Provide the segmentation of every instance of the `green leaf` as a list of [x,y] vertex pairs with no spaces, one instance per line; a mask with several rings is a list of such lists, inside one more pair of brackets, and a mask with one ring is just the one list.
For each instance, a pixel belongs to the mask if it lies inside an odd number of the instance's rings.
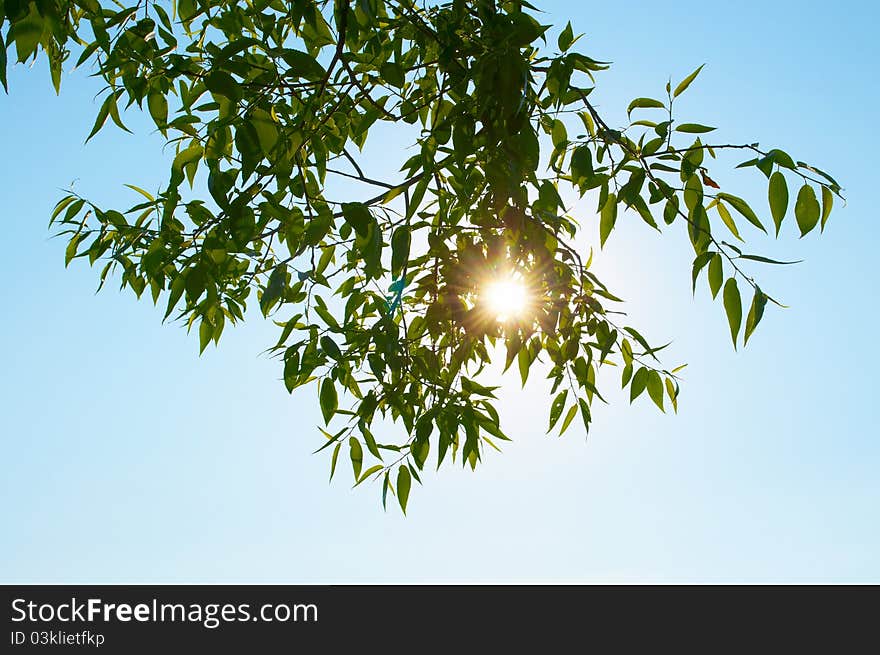
[[[20,6],[22,10],[29,5],[29,11],[27,15],[15,21],[6,40],[13,39],[15,43],[19,62],[24,62],[35,53],[39,44],[45,27],[43,18],[38,8],[43,6],[36,2],[15,4],[7,3],[10,14]],[[6,49],[6,44],[0,42],[0,48]]]
[[827,220],[832,210],[833,204],[833,194],[827,187],[823,186],[821,187],[822,199],[822,204],[821,229],[823,232]]
[[720,289],[723,282],[723,264],[721,255],[716,252],[709,263],[708,274],[708,280],[713,300]]
[[179,185],[184,179],[184,169],[189,176],[189,166],[200,159],[203,153],[203,149],[201,145],[195,144],[179,152],[173,161],[171,169],[172,171],[170,186],[175,187]]
[[360,477],[363,461],[363,451],[359,441],[354,437],[350,437],[349,441],[350,455],[355,481],[357,481]]
[[770,177],[768,189],[768,195],[770,208],[776,229],[776,235],[778,236],[783,219],[787,210],[789,199],[789,195],[786,181],[784,176],[781,172],[776,171]]
[[380,66],[380,75],[384,82],[401,89],[405,84],[405,69],[397,63],[389,61]]
[[768,264],[783,265],[791,265],[800,263],[804,260],[784,261],[776,260],[758,255],[742,254],[737,258],[750,260]]
[[167,319],[174,309],[177,303],[180,299],[185,289],[185,285],[186,279],[184,275],[178,274],[172,282],[166,310],[163,320]]
[[603,246],[614,227],[617,215],[617,201],[614,193],[609,193],[605,203],[602,208],[600,219],[600,244]]
[[385,467],[381,464],[376,464],[361,473],[354,486],[358,486],[365,481],[372,475],[382,470]]
[[103,126],[105,124],[110,112],[110,107],[111,103],[115,104],[115,95],[111,92],[102,104],[100,108],[93,127],[86,140],[87,142],[98,133]]
[[401,465],[398,470],[397,483],[397,495],[400,506],[405,515],[411,487],[411,475],[408,467]]
[[570,165],[572,177],[575,183],[579,183],[584,178],[588,178],[594,175],[592,160],[592,154],[588,146],[583,145],[577,147],[572,154]]
[[686,90],[695,79],[701,71],[705,64],[700,66],[689,75],[680,83],[678,84],[673,93],[673,98],[677,97]]
[[165,95],[152,89],[147,98],[147,103],[149,112],[157,127],[162,130],[166,127],[168,116],[168,103]]
[[335,447],[332,455],[331,462],[331,466],[329,480],[332,481],[333,476],[335,472],[336,467],[339,453],[341,448],[342,443],[340,441]]
[[796,170],[796,165],[793,159],[784,151],[778,149],[774,149],[767,153],[767,157],[771,158],[773,162],[781,166],[792,170]]
[[673,382],[671,378],[665,378],[665,386],[668,396],[673,407],[675,413],[677,413],[677,391]]
[[570,408],[563,421],[560,431],[560,436],[567,430],[574,418],[577,414],[578,410],[578,404],[573,404]]
[[233,102],[237,102],[241,95],[241,91],[239,85],[231,75],[225,71],[213,70],[205,78],[205,85],[210,92],[228,98]]
[[374,220],[367,206],[359,202],[352,203],[342,203],[343,218],[360,236],[364,237],[368,236],[370,226]]
[[709,251],[700,254],[694,259],[692,271],[692,292],[695,293],[695,288],[699,275],[702,270],[711,260],[716,253]]
[[554,426],[560,417],[565,404],[568,393],[568,389],[563,389],[555,398],[551,406],[548,433],[552,430]]
[[117,101],[122,92],[118,91],[109,95],[108,100],[110,100],[109,107],[109,114],[114,123],[121,129],[127,132],[132,133],[122,122],[118,110]]
[[7,67],[7,57],[5,44],[1,42],[4,39],[0,35],[0,83],[8,94],[7,75],[6,71]]
[[754,331],[762,317],[767,300],[767,296],[758,288],[756,288],[750,309],[747,317],[744,335],[744,345],[746,345],[751,335]]
[[648,393],[651,398],[661,411],[665,412],[663,404],[663,395],[664,393],[663,382],[659,374],[656,370],[652,370],[647,373],[646,385]]
[[50,217],[49,225],[51,226],[63,210],[76,200],[76,196],[72,195],[68,195],[61,199],[56,205]]
[[368,449],[370,453],[374,455],[377,459],[382,460],[382,456],[374,437],[370,430],[363,425],[361,431]]
[[394,232],[391,239],[392,255],[391,264],[392,270],[392,274],[396,275],[406,267],[409,257],[411,242],[411,235],[409,227],[405,225],[397,228]]
[[720,191],[717,195],[717,199],[725,201],[735,209],[751,223],[766,233],[766,230],[754,212],[744,199]]
[[336,412],[338,405],[338,398],[334,383],[331,378],[327,377],[322,381],[319,398],[320,406],[325,423],[328,424]]
[[638,108],[642,109],[651,108],[656,108],[665,109],[665,103],[655,99],[642,97],[634,99],[629,105],[627,111],[628,115],[631,115],[632,111]]
[[795,206],[795,215],[802,237],[811,231],[818,223],[820,216],[820,207],[815,192],[811,186],[805,183],[799,191]]
[[733,235],[735,237],[741,241],[743,240],[738,231],[737,225],[726,206],[721,202],[717,202],[715,206],[718,213],[725,225]]
[[531,358],[527,347],[522,347],[518,353],[517,356],[518,367],[523,387],[525,386],[529,374],[531,363]]
[[285,74],[289,77],[296,77],[305,79],[311,81],[321,81],[327,73],[314,57],[305,52],[293,49],[286,49],[280,53],[282,58],[290,67],[290,70]]
[[589,405],[585,399],[579,397],[578,402],[580,410],[581,415],[585,430],[589,433],[589,429],[591,420],[591,414]]
[[155,197],[151,194],[143,189],[137,186],[130,184],[125,184],[123,185],[135,191],[144,197],[151,202],[155,202]]
[[630,401],[631,403],[646,389],[649,371],[646,367],[640,367],[632,378],[630,385]]
[[332,338],[324,334],[320,339],[321,348],[324,353],[333,359],[338,361],[342,359],[342,354],[338,345],[334,342]]
[[202,354],[213,336],[213,326],[209,321],[204,318],[201,319],[199,330],[199,335],[200,345],[199,354]]
[[561,52],[567,51],[573,42],[574,39],[573,34],[573,30],[570,22],[569,21],[558,37],[557,44]]
[[675,131],[682,133],[692,133],[696,134],[707,133],[715,130],[716,128],[693,123],[684,123],[676,126]]
[[271,153],[278,141],[279,137],[279,133],[277,124],[272,118],[270,113],[260,109],[256,109],[252,113],[249,120],[253,127],[262,153],[267,155]]
[[724,287],[723,298],[724,305],[734,346],[736,350],[737,337],[741,326],[742,312],[741,296],[735,279],[731,276],[727,281]]

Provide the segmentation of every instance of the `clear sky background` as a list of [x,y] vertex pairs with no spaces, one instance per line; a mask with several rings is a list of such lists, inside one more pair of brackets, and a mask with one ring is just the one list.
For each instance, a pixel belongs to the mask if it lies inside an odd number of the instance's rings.
[[[549,396],[540,381],[521,392],[514,372],[503,395],[503,420],[514,440],[501,455],[489,451],[477,473],[448,466],[413,490],[408,519],[394,508],[383,514],[378,487],[350,489],[350,471],[327,486],[328,458],[309,453],[322,443],[315,389],[286,394],[279,363],[259,354],[278,336],[275,326],[258,318],[224,334],[220,347],[198,357],[197,336],[161,323],[161,311],[111,286],[95,296],[97,273],[80,260],[64,271],[62,241],[47,238],[50,209],[73,179],[79,192],[109,207],[132,204],[126,181],[155,190],[169,175],[161,139],[137,116],[126,116],[137,134],[128,136],[110,126],[84,147],[97,108],[95,81],[78,72],[64,79],[60,98],[51,89],[44,61],[10,70],[11,95],[0,97],[3,215],[0,285],[2,368],[0,372],[0,582],[880,582],[880,442],[877,427],[877,193],[878,8],[873,2],[800,2],[536,2],[559,27],[571,18],[582,52],[614,62],[595,95],[604,112],[622,117],[631,97],[661,94],[668,75],[677,81],[705,61],[707,67],[680,103],[681,118],[719,126],[716,140],[778,146],[835,174],[846,194],[824,233],[799,240],[791,217],[780,240],[755,240],[756,252],[807,261],[795,267],[757,269],[766,289],[792,307],[785,311],[769,307],[748,349],[734,353],[720,302],[712,303],[705,285],[691,298],[689,245],[679,229],[658,236],[633,215],[620,223],[595,265],[614,291],[627,299],[631,320],[658,342],[673,339],[666,362],[688,362],[678,415],[662,415],[644,398],[632,406],[616,391],[609,406],[596,407],[589,441],[574,425],[564,437],[545,436]],[[765,208],[763,177],[741,171],[722,179]],[[593,240],[598,229],[590,206],[578,213]]]

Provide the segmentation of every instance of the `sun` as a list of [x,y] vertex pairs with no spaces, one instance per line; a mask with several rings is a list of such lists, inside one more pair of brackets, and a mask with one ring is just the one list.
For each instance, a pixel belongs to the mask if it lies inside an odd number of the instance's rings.
[[530,304],[529,292],[523,281],[512,275],[492,279],[486,283],[480,297],[487,312],[499,322],[505,322],[522,317],[526,312]]

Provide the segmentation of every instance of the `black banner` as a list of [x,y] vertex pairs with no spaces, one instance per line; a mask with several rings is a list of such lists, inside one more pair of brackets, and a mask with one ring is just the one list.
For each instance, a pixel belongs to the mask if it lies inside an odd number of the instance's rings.
[[288,652],[307,647],[333,652],[344,647],[398,651],[429,646],[462,648],[467,652],[478,645],[522,648],[528,643],[550,646],[611,644],[619,647],[673,645],[694,641],[705,646],[740,644],[752,651],[774,643],[782,645],[803,642],[840,649],[844,644],[877,643],[878,587],[559,586],[142,586],[1,586],[6,626],[1,652],[65,652],[69,649],[119,653],[220,649],[244,652]]

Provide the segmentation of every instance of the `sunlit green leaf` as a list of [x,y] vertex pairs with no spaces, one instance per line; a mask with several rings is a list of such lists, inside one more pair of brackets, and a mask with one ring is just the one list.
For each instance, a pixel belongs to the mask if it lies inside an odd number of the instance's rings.
[[767,232],[763,225],[749,205],[741,198],[725,193],[719,192],[717,195],[718,198],[726,202],[735,209],[751,223],[763,231]]
[[820,207],[814,190],[810,185],[805,183],[801,188],[798,194],[795,206],[795,215],[802,237],[811,231],[818,223],[820,216]]
[[400,466],[398,470],[397,483],[397,494],[399,503],[404,515],[406,512],[411,485],[411,475],[409,469],[405,466]]
[[600,215],[600,242],[603,247],[614,227],[617,215],[617,200],[614,193],[610,193],[605,203],[602,208]]
[[770,176],[768,191],[770,208],[776,229],[776,234],[779,234],[780,228],[788,206],[789,198],[788,190],[785,178],[781,172],[777,171]]
[[690,85],[695,79],[701,71],[705,64],[701,65],[678,84],[673,92],[673,98],[677,97],[683,93]]
[[323,380],[321,385],[319,397],[320,402],[320,406],[325,423],[328,424],[338,408],[338,402],[337,393],[333,381],[328,377]]
[[724,306],[727,316],[734,347],[736,348],[737,338],[740,330],[742,318],[742,305],[740,293],[735,279],[731,276],[725,284],[723,294],[723,300]]

